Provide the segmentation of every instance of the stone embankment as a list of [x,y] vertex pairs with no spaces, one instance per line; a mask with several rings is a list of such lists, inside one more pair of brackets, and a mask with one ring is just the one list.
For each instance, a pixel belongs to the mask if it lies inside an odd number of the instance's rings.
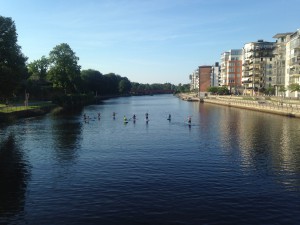
[[[264,97],[230,96],[217,96],[211,95],[203,99],[203,102],[206,103],[222,105],[226,106],[257,111],[269,113],[286,116],[291,117],[300,118],[300,100],[295,100],[284,98],[286,99],[274,97]],[[179,97],[184,100],[188,100],[189,98],[193,98],[193,100],[196,100],[196,97],[192,97],[195,95],[189,94],[180,94]],[[201,101],[199,97],[197,97],[197,101]]]
[[177,95],[180,99],[187,101],[198,101],[200,100],[197,94],[183,93],[181,93]]

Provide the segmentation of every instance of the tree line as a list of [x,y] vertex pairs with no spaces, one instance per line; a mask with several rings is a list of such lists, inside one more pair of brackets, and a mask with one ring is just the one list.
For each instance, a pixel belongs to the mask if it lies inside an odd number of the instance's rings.
[[160,84],[143,84],[135,82],[131,82],[127,77],[123,77],[115,73],[103,74],[99,71],[93,69],[81,70],[81,66],[78,64],[79,58],[67,43],[63,43],[59,44],[52,49],[48,56],[44,56],[27,64],[28,58],[22,53],[21,48],[17,42],[17,35],[15,23],[11,18],[0,16],[0,96],[2,101],[17,96],[24,96],[24,93],[30,93],[30,98],[43,99],[51,100],[54,96],[71,95],[91,95],[95,96],[112,95],[139,94],[166,93],[175,92],[179,90],[181,85],[178,87],[170,83]]

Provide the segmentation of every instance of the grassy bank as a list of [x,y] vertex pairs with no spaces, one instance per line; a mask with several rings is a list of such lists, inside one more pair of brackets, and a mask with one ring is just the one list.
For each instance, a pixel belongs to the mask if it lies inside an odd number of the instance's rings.
[[29,106],[13,105],[6,106],[0,105],[0,122],[2,123],[14,121],[15,119],[22,118],[44,115],[48,113],[56,107],[58,107],[56,105],[49,102],[38,102],[40,103],[33,104]]

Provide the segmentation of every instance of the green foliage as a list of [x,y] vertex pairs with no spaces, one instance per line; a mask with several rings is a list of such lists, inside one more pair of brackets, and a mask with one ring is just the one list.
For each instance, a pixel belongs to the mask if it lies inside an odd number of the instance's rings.
[[37,60],[32,61],[34,62],[29,63],[27,67],[28,67],[28,71],[30,76],[29,79],[31,80],[42,81],[46,81],[47,74],[49,65],[49,60],[44,56],[42,56],[41,59]]
[[175,92],[176,88],[175,86],[169,83],[159,84],[160,83],[149,84],[145,84],[133,82],[131,84],[131,93],[134,94],[154,94],[167,93],[171,93]]
[[279,88],[279,92],[286,92],[287,90],[284,86],[280,86]]
[[96,70],[89,69],[87,70],[82,70],[81,73],[82,86],[81,87],[82,92],[83,92],[87,93],[91,91],[95,94],[93,95],[100,94],[98,95],[103,94],[104,84],[104,79],[102,73]]
[[214,87],[209,87],[207,91],[213,94],[217,94],[218,92],[218,87],[216,87],[212,86]]
[[119,94],[119,83],[122,79],[120,75],[117,75],[113,73],[111,73],[104,75],[105,91],[106,94],[113,94],[111,95]]
[[17,43],[17,35],[15,25],[11,18],[0,17],[0,99],[5,102],[7,97],[11,96],[16,94],[19,87],[19,98],[24,99],[24,92],[29,93],[31,98],[48,100],[55,96],[54,99],[59,105],[69,105],[80,104],[87,101],[87,95],[90,102],[90,96],[101,95],[112,95],[127,94],[131,92],[140,94],[159,93],[170,93],[176,90],[183,92],[189,91],[189,85],[180,85],[177,87],[169,83],[161,84],[157,83],[153,84],[147,84],[131,83],[129,79],[113,73],[103,75],[99,71],[90,69],[81,71],[81,67],[78,64],[79,59],[71,48],[66,42],[58,45],[53,48],[48,57],[44,56],[37,60],[33,61],[26,66],[26,59],[21,52],[21,48]]
[[128,79],[127,77],[122,77],[113,73],[111,73],[104,75],[103,75],[99,71],[90,69],[88,70],[84,70],[81,72],[82,86],[82,91],[86,93],[90,92],[91,91],[96,95],[111,95],[126,94],[130,92],[131,88],[131,83]]
[[297,83],[293,83],[289,85],[288,88],[291,92],[300,91],[300,85]]
[[68,44],[62,42],[62,44],[55,46],[51,52],[50,51],[49,57],[50,67],[48,75],[49,80],[52,82],[54,87],[58,87],[63,89],[67,93],[73,93],[78,92],[78,87],[80,83],[80,67],[78,63],[79,58],[75,54]]
[[223,87],[209,87],[207,91],[213,93],[211,94],[226,95],[230,94],[230,92],[226,86],[221,86]]
[[17,36],[16,29],[14,21],[10,18],[0,16],[0,96],[8,98],[7,97],[11,96],[17,90],[26,74],[26,68],[25,64],[27,59],[21,52],[21,47],[17,43]]
[[275,95],[275,88],[273,87],[267,87],[269,88],[265,89],[264,93],[267,95]]
[[180,82],[176,88],[176,91],[174,92],[179,93],[185,93],[190,92],[190,84],[182,84]]
[[131,82],[127,79],[129,78],[124,77],[126,78],[122,78],[119,83],[119,93],[122,94],[126,94],[130,92],[131,88]]
[[48,98],[52,90],[51,87],[51,83],[47,81],[47,74],[49,66],[49,60],[44,56],[42,56],[40,60],[35,60],[27,65],[29,76],[29,77],[24,85],[25,85],[24,90],[25,88],[26,92],[30,93],[31,98],[45,99],[49,99]]

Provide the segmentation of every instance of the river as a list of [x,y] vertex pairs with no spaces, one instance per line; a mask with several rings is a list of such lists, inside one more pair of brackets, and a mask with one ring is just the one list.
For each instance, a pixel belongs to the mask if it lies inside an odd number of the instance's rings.
[[[215,224],[300,224],[300,120],[286,117],[204,103],[183,101],[171,95],[155,95],[118,98],[107,100],[98,105],[87,106],[81,110],[62,115],[50,115],[19,120],[15,124],[0,127],[0,224],[101,224],[105,225],[166,224],[170,225]],[[189,115],[193,119],[190,126],[186,122]],[[149,113],[149,122],[145,123],[145,113]],[[130,120],[126,125],[123,121],[123,115]],[[82,118],[84,114],[90,118],[87,122]],[[166,119],[170,113],[172,117],[171,122]],[[131,118],[134,113],[137,118],[135,122]],[[111,116],[116,111],[116,117]]]

